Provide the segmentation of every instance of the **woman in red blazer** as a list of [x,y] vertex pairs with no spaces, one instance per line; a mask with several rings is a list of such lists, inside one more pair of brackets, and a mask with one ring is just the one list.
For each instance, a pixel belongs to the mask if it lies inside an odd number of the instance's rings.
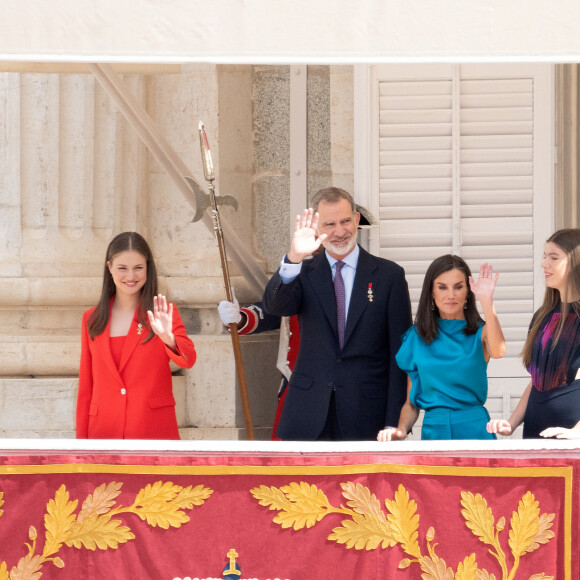
[[82,340],[77,407],[77,438],[138,439],[179,439],[169,360],[184,368],[191,368],[197,359],[193,343],[188,337],[176,307],[168,303],[163,295],[157,295],[157,275],[151,250],[143,237],[134,232],[126,232],[114,237],[107,250],[101,299],[97,305],[83,314],[81,336]]

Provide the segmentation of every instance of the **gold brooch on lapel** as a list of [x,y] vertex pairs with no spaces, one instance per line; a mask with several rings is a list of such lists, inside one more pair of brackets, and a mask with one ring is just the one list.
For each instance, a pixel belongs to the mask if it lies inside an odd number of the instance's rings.
[[368,298],[369,302],[373,302],[373,297],[374,299],[372,287],[372,283],[371,281],[368,285],[368,292],[367,290]]
[[141,335],[143,330],[143,326],[142,323],[139,322],[137,328],[137,334],[140,335]]

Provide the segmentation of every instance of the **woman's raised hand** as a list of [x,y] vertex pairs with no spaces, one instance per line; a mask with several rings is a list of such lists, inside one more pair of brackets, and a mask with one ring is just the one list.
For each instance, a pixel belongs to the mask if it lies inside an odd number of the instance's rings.
[[493,295],[499,275],[499,272],[493,273],[492,264],[485,263],[481,265],[477,282],[477,284],[471,275],[469,278],[469,282],[471,290],[480,301],[483,299],[491,299]]
[[161,294],[154,297],[154,302],[153,311],[147,311],[150,326],[153,332],[161,338],[161,340],[171,348],[174,348],[175,344],[174,336],[172,330],[173,326],[172,322],[173,314],[173,303],[168,304],[165,296]]

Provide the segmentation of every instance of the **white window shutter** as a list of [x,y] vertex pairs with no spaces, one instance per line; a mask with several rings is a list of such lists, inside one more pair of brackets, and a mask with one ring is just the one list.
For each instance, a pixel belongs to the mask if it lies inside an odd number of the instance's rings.
[[460,82],[460,198],[461,255],[475,271],[485,259],[501,272],[502,282],[496,290],[495,303],[507,341],[507,353],[503,362],[514,363],[521,351],[529,323],[534,312],[533,293],[534,252],[533,245],[533,130],[534,78],[487,78],[477,74],[477,68],[472,67],[463,73]]
[[451,78],[417,79],[394,78],[379,80],[379,185],[380,255],[400,263],[405,269],[415,313],[425,272],[430,262],[439,255],[453,252],[453,99]]

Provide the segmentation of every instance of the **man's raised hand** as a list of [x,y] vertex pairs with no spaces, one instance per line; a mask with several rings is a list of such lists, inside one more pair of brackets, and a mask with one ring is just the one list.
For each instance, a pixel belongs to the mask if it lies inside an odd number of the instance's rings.
[[317,233],[319,215],[317,211],[315,214],[311,208],[304,210],[302,216],[298,215],[296,217],[294,234],[292,240],[290,250],[287,255],[288,261],[295,263],[300,263],[308,256],[314,253],[327,236],[325,233],[317,237]]

